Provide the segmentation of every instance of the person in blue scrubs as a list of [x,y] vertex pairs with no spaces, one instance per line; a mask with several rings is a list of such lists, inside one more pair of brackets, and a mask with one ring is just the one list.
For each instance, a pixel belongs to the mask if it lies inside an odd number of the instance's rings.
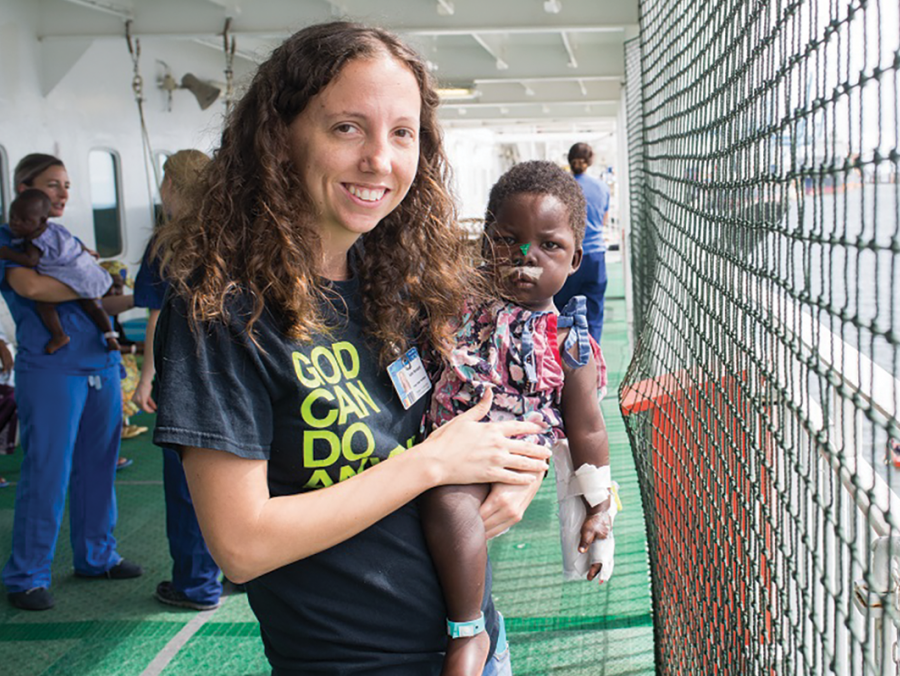
[[576,143],[569,149],[568,160],[574,177],[581,187],[587,203],[587,215],[586,228],[583,244],[583,257],[581,265],[577,271],[568,278],[564,286],[554,298],[555,305],[559,308],[564,307],[573,296],[582,295],[586,297],[589,332],[596,342],[600,345],[604,313],[604,298],[608,280],[605,261],[606,247],[603,235],[610,203],[610,190],[604,182],[587,175],[586,171],[593,161],[593,150],[588,143]]
[[[180,459],[175,450],[163,447],[163,474],[166,508],[166,528],[170,551],[173,562],[172,579],[159,582],[154,596],[163,604],[198,610],[211,610],[219,605],[222,587],[219,577],[220,571],[209,551],[201,533]],[[159,261],[151,253],[153,242],[152,238],[144,254],[140,270],[135,281],[134,296],[136,306],[149,308],[149,315],[145,337],[144,360],[140,379],[132,400],[144,411],[152,413],[157,409],[152,394],[152,386],[155,373],[153,347],[156,326],[168,285],[160,274]],[[182,150],[171,155],[166,161],[160,195],[167,218],[171,218],[178,213],[182,201],[209,161],[208,156],[197,150]]]
[[[16,495],[11,554],[1,574],[11,605],[24,610],[47,610],[56,604],[50,590],[51,566],[64,511],[66,494],[69,490],[71,541],[76,576],[99,579],[125,579],[142,575],[141,567],[120,557],[113,534],[117,516],[114,481],[121,427],[120,355],[106,350],[106,342],[98,328],[77,304],[75,291],[63,283],[6,261],[0,261],[0,289],[16,324],[18,350],[14,380],[24,454]],[[62,161],[50,155],[34,154],[25,157],[14,170],[16,191],[36,187],[51,197],[51,218],[63,215],[68,196],[69,178]],[[52,355],[43,350],[50,336],[35,309],[35,301],[60,303],[57,313],[72,342]],[[12,235],[7,225],[0,226],[0,245],[11,245]]]

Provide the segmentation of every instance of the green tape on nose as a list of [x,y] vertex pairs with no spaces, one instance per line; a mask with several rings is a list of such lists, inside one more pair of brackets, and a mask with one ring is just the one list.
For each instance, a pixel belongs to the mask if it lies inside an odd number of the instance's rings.
[[522,253],[523,256],[527,254],[531,244],[529,243],[530,244],[526,244],[520,245],[520,249]]

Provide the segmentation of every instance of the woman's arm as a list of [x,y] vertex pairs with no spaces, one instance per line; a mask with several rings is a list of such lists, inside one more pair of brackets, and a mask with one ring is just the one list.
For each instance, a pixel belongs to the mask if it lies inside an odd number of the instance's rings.
[[157,411],[157,406],[151,395],[152,385],[156,370],[154,360],[154,340],[156,327],[160,313],[160,309],[150,309],[145,334],[143,355],[144,356],[140,378],[131,400],[146,412],[153,413]]
[[490,396],[486,396],[479,404],[430,435],[426,441],[351,478],[327,488],[289,496],[271,497],[267,487],[267,461],[245,459],[223,451],[194,448],[184,449],[184,467],[199,522],[212,555],[230,580],[240,583],[319,552],[351,538],[427,490],[439,485],[499,482],[524,485],[534,482],[533,473],[544,472],[549,451],[540,446],[509,437],[542,431],[538,424],[521,422],[478,423],[490,408]]
[[102,307],[107,314],[114,316],[131,309],[134,307],[134,299],[133,295],[120,295],[116,296],[105,296],[100,299]]
[[33,269],[21,267],[15,267],[6,269],[6,280],[17,294],[25,298],[38,302],[59,303],[80,299],[78,295],[67,285],[51,277],[39,274]]

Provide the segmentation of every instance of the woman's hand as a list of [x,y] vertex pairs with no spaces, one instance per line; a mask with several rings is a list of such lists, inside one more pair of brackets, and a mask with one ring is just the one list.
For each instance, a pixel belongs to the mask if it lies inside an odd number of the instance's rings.
[[483,423],[479,422],[489,412],[493,394],[489,389],[477,405],[436,430],[420,446],[420,452],[427,453],[434,464],[437,485],[481,483],[501,483],[519,485],[529,485],[537,482],[534,474],[546,472],[550,451],[540,445],[512,438],[516,436],[546,432],[545,425],[531,422],[513,421]]
[[543,471],[534,474],[534,481],[525,485],[512,485],[499,483],[492,485],[489,495],[482,504],[479,512],[485,527],[486,537],[490,539],[503,533],[511,527],[522,520],[526,510],[538,491],[544,477]]
[[151,395],[152,389],[152,380],[146,380],[141,378],[136,388],[132,397],[132,401],[142,410],[148,413],[155,413],[157,409],[157,405]]

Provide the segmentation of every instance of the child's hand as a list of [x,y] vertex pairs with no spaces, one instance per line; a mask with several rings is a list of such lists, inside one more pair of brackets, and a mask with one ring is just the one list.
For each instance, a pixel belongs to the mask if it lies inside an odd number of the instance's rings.
[[[581,530],[581,539],[579,545],[579,553],[586,553],[594,541],[606,539],[609,535],[612,529],[612,520],[608,512],[604,510],[594,514],[588,512],[582,525]],[[596,578],[602,568],[602,564],[598,563],[593,563],[590,568],[587,575],[587,580],[592,581]]]
[[2,368],[0,370],[4,374],[9,374],[12,370],[14,366],[14,359],[6,342],[0,339],[0,364],[2,364]]

